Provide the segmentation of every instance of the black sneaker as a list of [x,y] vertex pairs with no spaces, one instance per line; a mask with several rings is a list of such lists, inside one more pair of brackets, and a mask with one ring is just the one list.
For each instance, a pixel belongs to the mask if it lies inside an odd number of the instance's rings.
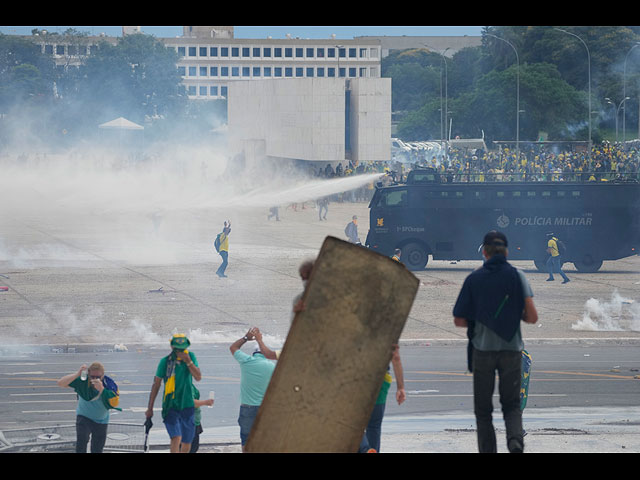
[[554,281],[554,278],[547,278],[546,281]]
[[516,439],[511,439],[508,443],[508,449],[510,453],[523,453],[524,449],[523,442]]
[[565,284],[570,282],[570,279],[566,278],[568,279],[563,280],[562,284]]

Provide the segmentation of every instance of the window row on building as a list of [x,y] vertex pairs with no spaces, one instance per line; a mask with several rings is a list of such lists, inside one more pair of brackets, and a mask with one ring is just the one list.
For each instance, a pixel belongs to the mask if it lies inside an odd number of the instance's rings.
[[226,98],[228,94],[228,86],[224,85],[190,85],[186,87],[187,96],[192,97],[205,97]]
[[351,78],[364,77],[377,77],[377,67],[333,67],[311,66],[217,66],[178,66],[178,71],[182,77],[189,78],[193,77],[222,78],[268,78],[335,77]]
[[81,45],[59,44],[54,45],[52,44],[45,44],[42,51],[46,54],[51,55],[88,56],[90,52],[91,45]]
[[379,47],[279,47],[263,46],[259,47],[221,46],[176,46],[179,57],[194,58],[228,58],[293,59],[337,59],[341,58],[358,59],[379,59]]

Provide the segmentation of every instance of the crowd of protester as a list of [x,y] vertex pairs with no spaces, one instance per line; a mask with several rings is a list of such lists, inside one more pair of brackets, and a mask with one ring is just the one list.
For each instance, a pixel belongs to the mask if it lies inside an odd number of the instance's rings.
[[[420,168],[431,168],[440,173],[441,182],[475,182],[516,181],[521,182],[558,181],[581,182],[624,181],[640,181],[640,142],[612,143],[605,141],[591,146],[591,151],[574,149],[560,150],[556,146],[540,144],[523,144],[517,152],[515,148],[501,148],[492,151],[450,148],[440,154],[415,158],[413,163],[403,163],[398,161],[354,163],[350,161],[343,167],[342,162],[334,166],[328,163],[325,168],[312,169],[311,176],[330,179],[370,173],[384,173],[383,184],[405,181],[409,171]],[[355,193],[334,194],[331,201],[369,201],[375,188],[373,183],[357,189]]]

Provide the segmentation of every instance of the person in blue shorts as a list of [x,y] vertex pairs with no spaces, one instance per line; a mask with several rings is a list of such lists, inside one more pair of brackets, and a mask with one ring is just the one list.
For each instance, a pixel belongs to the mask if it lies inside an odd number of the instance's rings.
[[193,388],[193,380],[201,381],[201,374],[195,354],[186,350],[190,345],[188,338],[182,334],[175,334],[170,341],[172,349],[171,353],[159,361],[149,399],[146,416],[149,420],[153,415],[153,406],[163,381],[165,385],[162,404],[162,418],[171,440],[170,447],[171,453],[189,453],[195,433],[195,408]]

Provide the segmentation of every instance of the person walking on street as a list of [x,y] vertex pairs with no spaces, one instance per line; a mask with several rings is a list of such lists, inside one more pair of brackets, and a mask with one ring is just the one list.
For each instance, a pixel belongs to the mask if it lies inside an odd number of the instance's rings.
[[394,255],[391,258],[395,261],[400,262],[401,253],[401,249],[397,249],[397,247],[394,251]]
[[105,445],[111,409],[122,410],[118,408],[119,398],[118,386],[105,374],[104,366],[98,362],[94,362],[88,367],[84,365],[75,373],[64,376],[57,381],[57,385],[64,388],[69,387],[74,389],[78,396],[78,403],[76,411],[76,453],[87,453],[87,445],[91,439],[90,448],[91,453],[102,453]]
[[279,216],[279,207],[277,206],[273,206],[275,207],[271,207],[269,210],[268,220],[275,216],[276,220],[276,221],[280,221]]
[[259,348],[250,355],[240,349],[247,341],[254,340],[257,328],[251,328],[246,335],[234,342],[230,347],[230,351],[234,358],[239,363],[241,372],[240,387],[240,408],[238,422],[240,429],[241,444],[243,451],[260,406],[261,405],[275,367],[274,363],[266,358]]
[[[393,378],[387,369],[383,383],[377,398],[369,421],[365,431],[365,436],[361,443],[359,451],[363,453],[370,452],[372,448],[378,454],[380,451],[382,423],[388,394]],[[399,406],[406,400],[406,395],[404,383],[403,369],[399,351],[399,345],[394,345],[393,355],[391,360],[396,382],[396,400]]]
[[195,409],[193,380],[201,381],[201,374],[195,354],[189,351],[190,342],[184,334],[174,334],[170,342],[171,353],[161,359],[157,367],[149,399],[146,416],[149,420],[153,415],[153,405],[164,380],[164,388],[162,404],[162,418],[171,440],[170,447],[170,453],[189,453],[195,433]]
[[189,453],[197,453],[199,449],[200,443],[200,434],[204,431],[201,423],[202,412],[201,407],[205,406],[212,407],[214,403],[214,399],[212,398],[201,400],[199,390],[193,385],[194,405],[194,416],[195,430],[194,437],[190,446]]
[[327,220],[326,216],[328,212],[328,206],[329,202],[328,197],[323,197],[319,199],[318,198],[317,202],[319,218],[320,221],[325,220]]
[[570,282],[570,280],[562,270],[562,262],[558,242],[559,244],[559,240],[553,233],[547,234],[549,239],[547,243],[547,251],[550,255],[546,264],[549,275],[546,281],[554,281],[554,275],[553,277],[554,270],[562,276],[563,280],[563,284]]
[[466,327],[469,340],[468,351],[468,368],[473,374],[474,410],[477,426],[478,449],[480,453],[497,453],[496,437],[492,419],[493,404],[492,399],[497,371],[499,379],[499,393],[506,430],[508,452],[519,453],[524,451],[522,416],[520,405],[522,354],[524,347],[520,327],[520,320],[533,324],[538,318],[530,286],[523,273],[507,263],[508,245],[506,236],[502,232],[492,231],[486,234],[483,241],[483,255],[485,259],[484,265],[468,275],[464,282],[453,309],[454,323],[457,327]]
[[358,216],[354,215],[351,222],[346,225],[345,229],[345,233],[350,243],[359,244],[361,243],[358,236],[357,221]]
[[228,265],[228,258],[229,240],[228,240],[231,229],[231,225],[230,221],[225,221],[223,230],[220,236],[220,240],[219,253],[222,258],[222,262],[217,271],[216,272],[217,275],[222,278],[226,278],[225,272]]

